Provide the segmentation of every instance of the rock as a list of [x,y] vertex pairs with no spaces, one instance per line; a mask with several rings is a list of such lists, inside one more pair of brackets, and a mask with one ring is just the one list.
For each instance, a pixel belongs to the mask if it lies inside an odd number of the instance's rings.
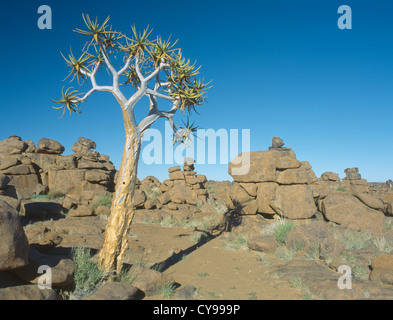
[[35,284],[39,281],[37,280],[43,275],[38,273],[38,268],[41,266],[49,266],[51,269],[52,282],[52,286],[57,287],[66,287],[71,285],[74,283],[73,274],[75,269],[75,265],[72,260],[61,257],[44,254],[41,253],[36,250],[31,248],[29,255],[29,262],[28,266],[23,267],[13,271],[12,273],[19,278],[24,281]]
[[145,192],[143,191],[144,190],[136,189],[134,193],[134,199],[135,207],[137,208],[143,206],[147,198]]
[[132,267],[129,272],[136,272],[137,276],[132,285],[143,291],[146,296],[151,296],[157,294],[162,287],[167,284],[172,284],[175,282],[172,278],[167,275],[151,269],[140,269],[140,267]]
[[254,199],[254,198],[249,195],[250,194],[246,192],[244,188],[242,188],[239,184],[235,183],[231,188],[229,194],[234,203],[237,204],[242,205]]
[[169,174],[170,173],[177,172],[177,171],[181,171],[181,167],[179,166],[175,166],[168,169]]
[[300,249],[305,251],[318,250],[322,241],[327,240],[329,243],[334,241],[333,237],[328,231],[326,223],[318,221],[310,224],[306,225],[297,226],[291,230],[286,234],[285,241],[286,246],[291,249],[298,250]]
[[197,178],[197,183],[203,184],[207,182],[208,181],[206,176],[204,175],[198,175],[194,176]]
[[358,173],[347,173],[346,175],[346,179],[351,180],[361,180],[361,175]]
[[278,244],[276,240],[275,240],[273,236],[263,236],[261,237],[253,237],[247,241],[247,242],[249,249],[265,253],[271,253],[275,252],[278,246]]
[[111,209],[109,207],[105,206],[98,206],[95,210],[95,215],[105,217],[109,217],[111,212]]
[[252,197],[256,197],[257,195],[257,191],[258,185],[254,183],[240,183],[240,186]]
[[8,204],[18,212],[19,212],[21,203],[21,200],[13,198],[13,197],[4,196],[0,195],[0,201],[6,202]]
[[31,140],[26,140],[25,142],[28,147],[27,148],[25,151],[27,153],[34,153],[38,150],[37,149],[33,141]]
[[1,173],[0,174],[0,190],[2,190],[6,189],[7,186],[10,181],[10,178],[7,176]]
[[170,203],[167,205],[168,209],[176,211],[174,210],[178,210],[178,206],[174,203]]
[[192,285],[186,285],[178,290],[175,297],[175,300],[195,300],[195,295],[197,291],[197,289]]
[[302,163],[296,159],[290,156],[281,156],[283,157],[278,157],[276,160],[276,169],[281,170],[292,169],[296,169],[301,167],[302,165]]
[[38,153],[53,154],[57,154],[57,155],[61,154],[65,151],[65,147],[57,141],[45,138],[41,138],[38,143]]
[[321,208],[324,215],[327,219],[348,228],[360,231],[378,232],[383,232],[384,228],[384,214],[381,212],[370,208],[365,205],[357,198],[351,195],[339,193],[332,193],[325,198],[322,202]]
[[289,219],[306,219],[310,218],[316,214],[317,209],[315,204],[311,187],[304,185],[292,185],[288,186],[279,186],[276,190],[276,195],[275,200],[271,201],[270,205],[276,213]]
[[145,201],[144,205],[145,209],[150,210],[156,208],[156,207],[159,202],[159,200],[155,198],[156,199],[149,199]]
[[276,172],[275,159],[271,151],[261,151],[255,152],[243,153],[234,158],[228,165],[228,173],[231,175],[235,182],[241,182],[248,183],[252,182],[256,183],[261,182],[268,182],[266,181],[274,182],[276,179]]
[[45,186],[41,184],[38,184],[34,189],[34,194],[39,195],[46,195],[49,191],[49,190],[48,186]]
[[12,136],[7,139],[2,141],[0,141],[0,155],[3,154],[7,156],[10,155],[23,153],[28,147],[28,146],[25,142],[21,141],[21,138],[16,136],[12,137]]
[[90,205],[86,205],[82,204],[83,205],[77,205],[79,206],[75,209],[71,209],[68,213],[68,216],[71,217],[86,217],[94,215],[94,209]]
[[5,202],[0,201],[0,240],[1,238],[0,247],[0,271],[9,270],[25,266],[28,262],[29,246],[26,235],[25,234],[17,211]]
[[1,159],[0,162],[0,170],[5,170],[17,165],[21,164],[21,161],[19,159],[12,157],[6,157],[8,158]]
[[336,258],[340,256],[344,249],[344,245],[330,236],[327,236],[329,237],[323,239],[319,239],[319,258],[322,260],[331,260]]
[[77,142],[81,145],[89,149],[96,149],[96,144],[93,140],[82,137],[80,137]]
[[304,161],[300,163],[302,164],[300,168],[294,169],[288,169],[281,171],[277,173],[277,178],[276,182],[280,184],[288,185],[295,184],[310,184],[318,180],[311,168],[310,164],[306,161]]
[[257,200],[252,200],[246,203],[239,204],[238,209],[239,213],[245,215],[253,215],[257,213],[258,209],[258,204]]
[[21,207],[21,211],[24,212],[26,218],[35,219],[49,219],[59,217],[61,214],[63,209],[61,204],[53,202],[40,202],[22,201]]
[[382,211],[383,213],[385,210],[385,206],[383,202],[379,199],[368,194],[364,193],[355,192],[354,195],[356,197],[363,203],[369,207],[373,209]]
[[390,285],[393,285],[393,255],[389,254],[382,254],[373,259],[371,263],[372,271],[370,275],[370,279],[378,283],[382,283]]
[[4,272],[0,272],[0,300],[35,300],[60,300],[60,299],[53,289],[46,289],[42,290],[36,285],[27,285],[22,281],[14,277],[12,274]]
[[184,173],[181,171],[176,171],[169,174],[170,181],[171,180],[184,180],[185,178]]
[[169,203],[170,201],[170,194],[167,192],[162,194],[157,197],[158,201],[163,205],[165,205]]
[[284,144],[284,143],[282,139],[278,137],[273,137],[272,142],[272,147],[275,148],[280,148],[285,145]]
[[104,284],[96,291],[85,299],[83,300],[140,300],[144,298],[144,293],[140,290],[132,285],[127,283],[110,282]]
[[265,183],[259,183],[258,186],[257,196],[258,206],[258,212],[261,213],[270,214],[274,214],[276,213],[270,205],[270,204],[275,198],[276,190],[279,185],[277,183],[271,182],[267,182]]
[[321,180],[326,181],[335,181],[339,182],[340,180],[340,179],[337,173],[331,172],[326,172],[321,175]]
[[196,194],[193,190],[188,187],[174,186],[169,192],[170,197],[171,201],[178,204],[189,203],[195,203],[195,205],[197,200],[197,196]]

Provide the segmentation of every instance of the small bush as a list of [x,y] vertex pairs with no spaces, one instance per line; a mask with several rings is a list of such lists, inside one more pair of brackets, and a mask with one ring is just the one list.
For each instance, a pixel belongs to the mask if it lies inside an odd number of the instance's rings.
[[73,260],[76,266],[74,273],[75,289],[72,295],[74,299],[82,299],[91,294],[102,284],[104,278],[104,274],[98,267],[91,259],[90,250],[83,247],[78,247],[73,249]]
[[108,196],[103,196],[105,197],[100,197],[95,199],[92,204],[93,208],[96,209],[100,206],[105,206],[109,208],[111,208],[112,201],[112,197]]
[[278,243],[283,244],[284,244],[285,240],[286,234],[295,227],[293,223],[286,221],[282,222],[284,223],[279,224],[275,227],[274,234],[274,236]]
[[336,192],[337,191],[345,192],[346,190],[346,188],[344,187],[340,186],[336,188]]
[[30,200],[32,201],[39,202],[43,202],[47,200],[47,196],[45,195],[40,195],[34,194],[31,198]]
[[175,290],[175,286],[171,283],[167,282],[169,283],[166,283],[161,287],[159,291],[163,297],[167,298],[171,298],[173,295]]

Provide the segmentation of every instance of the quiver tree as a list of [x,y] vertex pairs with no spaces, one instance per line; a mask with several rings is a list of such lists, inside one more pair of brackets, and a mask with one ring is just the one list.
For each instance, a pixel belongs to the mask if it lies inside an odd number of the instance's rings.
[[[91,88],[88,92],[83,94],[71,88],[63,89],[61,98],[53,101],[60,105],[54,108],[65,111],[81,113],[80,104],[86,101],[95,91],[105,91],[111,93],[116,99],[121,108],[125,131],[125,142],[122,159],[118,174],[110,215],[105,233],[105,241],[99,256],[99,265],[108,273],[119,273],[122,269],[124,254],[127,247],[127,234],[134,215],[134,193],[136,184],[138,163],[141,148],[142,136],[152,125],[155,121],[161,118],[167,119],[174,131],[175,144],[188,139],[196,128],[187,125],[183,128],[174,124],[174,116],[177,111],[189,112],[194,110],[204,102],[207,85],[203,81],[196,78],[200,70],[183,57],[180,49],[175,48],[177,41],[171,44],[170,39],[164,40],[159,36],[153,40],[149,39],[152,31],[148,27],[140,34],[132,27],[132,37],[114,30],[108,25],[109,17],[100,25],[97,20],[93,21],[87,15],[83,17],[87,30],[75,29],[76,32],[88,38],[80,57],[76,58],[71,50],[67,59],[63,56],[70,69],[69,77],[76,78],[80,84],[88,80],[91,84]],[[145,95],[149,98],[150,104],[146,106],[146,117],[137,124],[133,110]],[[96,80],[97,73],[102,67],[107,69],[112,85],[99,85]],[[171,106],[168,111],[161,110],[158,103],[163,100],[169,101]],[[125,86],[131,86],[134,90],[130,97],[126,97],[124,90]],[[114,68],[120,62],[120,69]]]

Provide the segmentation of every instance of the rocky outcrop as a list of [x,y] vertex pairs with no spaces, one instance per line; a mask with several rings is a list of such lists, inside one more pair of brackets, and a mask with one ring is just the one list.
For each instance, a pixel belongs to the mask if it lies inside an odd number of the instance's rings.
[[92,140],[80,137],[73,147],[74,154],[62,156],[65,149],[59,142],[46,138],[39,139],[38,149],[31,140],[25,142],[19,137],[14,135],[0,142],[0,190],[1,194],[20,199],[29,199],[37,192],[43,194],[42,190],[47,192],[53,190],[63,193],[77,196],[86,191],[92,191],[103,192],[112,190],[114,184],[115,166],[109,161],[109,157],[92,150],[96,148],[96,143]]
[[29,244],[21,223],[18,212],[8,204],[0,200],[0,237],[1,241],[0,246],[0,271],[15,269],[25,266],[28,262]]
[[[292,219],[304,219],[312,217],[317,211],[313,195],[313,189],[308,186],[318,181],[314,173],[310,164],[306,161],[298,161],[294,152],[289,148],[283,148],[284,142],[278,137],[274,137],[271,146],[268,151],[251,152],[247,154],[242,154],[235,158],[229,165],[228,173],[233,177],[235,182],[228,195],[241,214],[254,214],[259,213],[272,215],[277,214]],[[239,163],[245,164],[249,160],[249,168],[240,169]]]

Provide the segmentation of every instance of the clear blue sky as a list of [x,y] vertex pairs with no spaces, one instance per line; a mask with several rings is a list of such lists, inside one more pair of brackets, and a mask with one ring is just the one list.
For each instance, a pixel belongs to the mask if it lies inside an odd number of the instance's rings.
[[[13,133],[37,143],[41,137],[56,139],[66,147],[66,154],[70,154],[73,142],[82,136],[96,140],[98,152],[109,155],[117,167],[121,158],[124,137],[120,108],[112,96],[106,93],[98,93],[83,105],[83,114],[66,115],[58,121],[60,113],[52,108],[51,98],[59,97],[62,86],[71,84],[62,81],[69,72],[59,52],[69,53],[69,46],[76,54],[82,47],[85,39],[71,30],[84,27],[81,14],[86,13],[103,19],[110,14],[114,29],[129,33],[133,23],[140,29],[150,25],[157,34],[179,40],[178,45],[186,56],[202,65],[202,76],[213,81],[213,87],[208,94],[208,103],[199,109],[200,115],[192,118],[204,129],[251,129],[251,151],[265,150],[269,147],[273,136],[279,136],[297,153],[297,159],[310,161],[317,176],[326,171],[333,171],[344,177],[344,168],[358,166],[362,176],[370,181],[385,181],[393,176],[393,127],[393,2],[377,0],[321,0],[197,1],[181,0],[156,1],[132,1],[128,0],[94,1],[15,0],[2,2],[2,36],[0,56],[1,112],[0,141]],[[198,165],[197,171],[215,180],[232,180],[227,173],[227,165]],[[37,28],[38,6],[50,5],[53,11],[53,30],[41,30]],[[338,30],[338,6],[351,5],[353,17],[353,30]],[[169,165],[147,165],[141,162],[139,172],[140,179],[152,174],[162,180],[166,178]],[[163,121],[154,127],[163,131]]]

